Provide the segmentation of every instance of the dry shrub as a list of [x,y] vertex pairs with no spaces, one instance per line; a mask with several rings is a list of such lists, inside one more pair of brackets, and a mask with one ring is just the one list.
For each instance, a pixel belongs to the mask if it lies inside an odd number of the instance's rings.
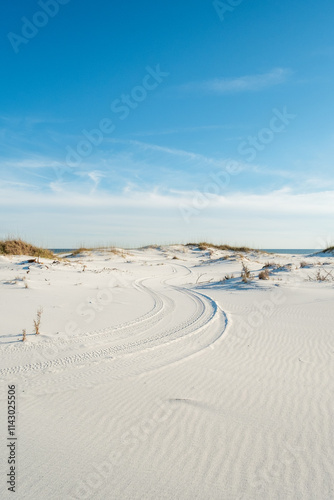
[[248,283],[252,278],[252,276],[249,269],[245,263],[243,261],[242,265],[242,269],[241,276],[242,280],[244,283]]
[[316,274],[316,279],[319,281],[334,281],[334,278],[331,272],[325,272],[325,274],[322,274],[320,270],[321,269],[319,269]]
[[223,282],[234,278],[234,275],[232,274],[227,274],[221,281]]
[[304,268],[308,266],[308,263],[304,261],[301,261],[300,264],[300,268]]
[[35,334],[37,335],[40,334],[40,328],[41,318],[43,310],[41,307],[37,312],[36,319],[34,321]]
[[279,263],[275,262],[269,263],[271,262],[267,262],[262,268],[263,269],[272,268],[274,270],[283,269],[285,266]]
[[334,281],[334,277],[332,273],[334,271],[326,271],[324,270],[322,274],[322,270],[318,269],[316,274],[312,276],[308,276],[308,280],[311,281],[316,281],[327,282]]
[[262,280],[268,280],[270,275],[268,269],[264,269],[266,270],[262,270],[259,274],[259,279]]
[[22,332],[22,341],[26,341],[26,329],[23,329]]

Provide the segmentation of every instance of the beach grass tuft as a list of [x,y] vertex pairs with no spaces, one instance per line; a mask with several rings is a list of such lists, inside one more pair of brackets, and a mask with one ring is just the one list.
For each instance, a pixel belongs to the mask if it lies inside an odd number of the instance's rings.
[[50,250],[42,248],[37,247],[20,239],[15,239],[11,240],[0,240],[0,254],[5,255],[25,255],[35,257],[40,257],[44,258],[53,259],[55,255]]

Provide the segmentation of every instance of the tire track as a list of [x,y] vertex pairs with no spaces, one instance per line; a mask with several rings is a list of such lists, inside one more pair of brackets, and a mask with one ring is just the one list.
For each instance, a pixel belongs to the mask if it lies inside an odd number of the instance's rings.
[[[141,284],[142,290],[151,295],[155,305],[151,311],[143,316],[138,327],[141,338],[134,341],[119,343],[120,338],[98,349],[94,349],[37,363],[14,366],[0,370],[0,376],[27,374],[45,371],[60,371],[90,365],[97,362],[103,362],[102,372],[106,370],[105,362],[117,361],[116,365],[120,368],[119,359],[137,355],[135,359],[128,359],[122,363],[123,367],[122,371],[126,376],[127,368],[131,366],[130,372],[147,371],[187,357],[201,350],[216,341],[222,334],[226,327],[227,322],[226,315],[221,311],[213,300],[203,294],[174,285],[168,285],[173,294],[182,294],[195,310],[188,318],[177,325],[159,330],[155,327],[165,316],[168,321],[168,315],[175,306],[175,301],[147,286]],[[133,331],[138,335],[138,331],[133,321],[117,327],[123,330],[123,334],[127,335]],[[82,343],[84,339],[72,339],[76,342],[69,341],[68,345]],[[158,283],[165,286],[167,281],[173,278],[166,278]],[[177,270],[173,267],[173,277],[179,277]],[[105,339],[115,330],[110,328],[104,338]],[[134,370],[136,358],[139,370]],[[153,329],[153,334],[148,336],[147,332]],[[116,369],[111,362],[111,370]],[[189,269],[185,268],[189,275]],[[181,340],[184,345],[180,346]],[[147,280],[155,278],[144,278]],[[156,350],[160,351],[158,356]],[[184,268],[186,266],[176,266]]]

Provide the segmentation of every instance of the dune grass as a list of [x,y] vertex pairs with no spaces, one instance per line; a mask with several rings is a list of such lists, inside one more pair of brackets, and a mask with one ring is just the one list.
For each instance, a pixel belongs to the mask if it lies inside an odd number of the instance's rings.
[[214,248],[214,249],[231,251],[240,252],[246,252],[255,251],[255,249],[249,248],[244,246],[240,247],[233,246],[224,244],[225,245],[218,245],[206,242],[202,242],[198,243],[189,243],[185,246],[197,246],[201,250],[206,250],[210,248]]
[[[8,239],[6,240],[0,240],[0,255],[25,255],[29,256],[53,259],[55,256],[53,252],[47,249],[37,247],[20,239]],[[260,251],[255,249],[244,246],[234,246],[225,244],[219,245],[206,242],[201,242],[197,243],[188,243],[184,246],[197,246],[201,251],[212,249],[231,251],[244,253],[252,251]],[[72,256],[76,256],[84,252],[88,252],[96,250],[103,250],[108,251],[117,255],[125,256],[124,250],[116,248],[112,246],[105,246],[87,247],[81,246],[81,247],[70,252]],[[159,248],[159,245],[150,245],[142,248]],[[329,252],[334,250],[334,247],[324,250]]]
[[5,255],[25,255],[35,257],[40,257],[44,258],[53,259],[55,255],[50,250],[42,248],[37,247],[20,239],[15,239],[11,240],[0,240],[0,254]]
[[[71,252],[71,255],[75,256],[79,254],[84,252],[91,251],[94,249],[92,248],[81,247],[77,249],[75,249],[75,250]],[[98,248],[95,249],[98,250]]]
[[69,256],[77,256],[84,252],[103,251],[109,252],[113,254],[118,255],[125,258],[125,252],[123,249],[119,249],[111,246],[110,247],[104,246],[94,246],[96,247],[91,247],[89,248],[85,247],[81,247],[77,249],[73,250]]
[[327,248],[322,252],[326,253],[330,253],[334,252],[334,246],[332,246]]

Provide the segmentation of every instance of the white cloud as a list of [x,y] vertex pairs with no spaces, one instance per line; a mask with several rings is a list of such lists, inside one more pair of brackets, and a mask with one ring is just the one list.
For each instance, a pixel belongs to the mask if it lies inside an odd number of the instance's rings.
[[[297,194],[288,188],[263,194],[249,194],[241,192],[224,196],[212,196],[195,192],[163,190],[157,187],[149,190],[140,190],[134,185],[129,185],[121,193],[111,194],[101,190],[81,192],[70,190],[70,185],[62,184],[52,191],[39,193],[7,186],[0,187],[0,223],[3,237],[15,230],[17,234],[29,240],[33,238],[35,243],[53,248],[72,248],[81,244],[116,244],[122,246],[137,246],[150,243],[186,242],[206,240],[266,248],[317,248],[319,238],[328,233],[334,213],[334,190],[317,193]],[[189,209],[192,215],[187,221],[184,216],[184,208]]]
[[250,91],[257,91],[286,82],[291,72],[289,69],[283,68],[276,68],[267,73],[230,78],[218,78],[202,82],[194,82],[180,86],[184,90],[200,90],[212,93],[220,94]]
[[23,169],[54,168],[58,168],[63,167],[64,164],[58,161],[45,157],[46,158],[36,156],[32,158],[28,158],[13,160],[15,159],[7,160],[2,160],[0,166],[3,168],[11,168],[9,169],[18,168]]
[[82,192],[66,189],[66,185],[58,186],[50,193],[32,193],[27,191],[7,189],[0,189],[0,206],[7,207],[24,207],[28,212],[30,207],[42,206],[43,208],[51,210],[58,207],[68,207],[77,208],[84,207],[88,210],[113,208],[122,209],[148,209],[152,210],[177,209],[182,206],[197,210],[199,218],[205,212],[198,207],[203,206],[205,210],[214,211],[218,214],[222,214],[226,211],[247,214],[247,218],[252,214],[267,216],[271,214],[280,214],[325,215],[334,215],[334,190],[320,192],[304,193],[295,193],[290,188],[286,188],[262,194],[237,193],[225,195],[213,195],[209,193],[194,191],[163,190],[157,186],[150,190],[139,190],[134,186],[128,185],[122,193],[112,194],[101,190],[97,191]]

